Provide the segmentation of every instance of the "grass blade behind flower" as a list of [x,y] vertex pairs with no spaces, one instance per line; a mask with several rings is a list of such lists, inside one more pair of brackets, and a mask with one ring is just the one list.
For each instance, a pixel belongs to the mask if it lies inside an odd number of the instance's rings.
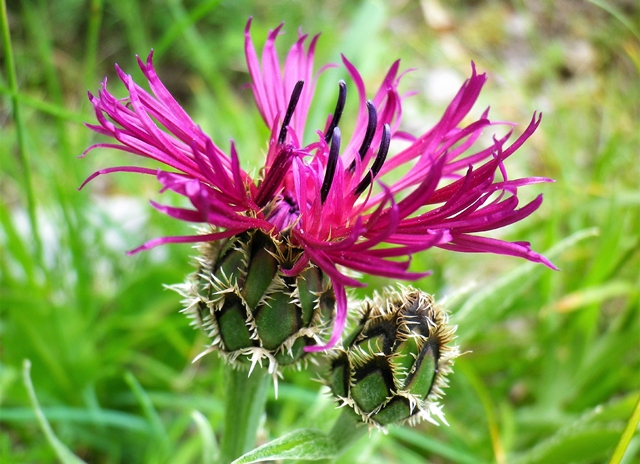
[[147,419],[150,424],[155,438],[159,447],[156,451],[162,454],[160,456],[166,456],[170,448],[170,444],[167,432],[148,394],[143,388],[135,377],[130,371],[125,374],[125,380],[131,389],[139,403]]
[[628,447],[640,421],[640,395],[633,412],[629,420],[609,462],[609,464],[618,464],[621,462],[625,452]]
[[56,436],[40,407],[31,379],[30,374],[31,364],[30,360],[24,360],[23,365],[23,381],[29,395],[30,401],[36,415],[37,420],[49,443],[54,450],[59,460],[64,464],[81,464],[85,462],[69,450]]
[[215,462],[218,460],[220,452],[219,447],[217,442],[211,425],[205,416],[195,409],[190,415],[195,422],[202,440],[202,460],[203,464],[207,464]]
[[24,187],[27,197],[27,208],[35,249],[35,255],[40,263],[42,256],[42,245],[39,233],[38,223],[36,211],[36,204],[31,175],[31,169],[27,153],[26,142],[26,132],[24,122],[22,118],[18,97],[18,83],[13,54],[12,45],[5,0],[1,0],[0,15],[0,27],[2,30],[2,38],[4,45],[4,51],[7,75],[12,96],[11,100],[13,113],[13,117],[16,127],[16,133],[18,145],[18,152],[24,178]]
[[[517,296],[535,282],[546,271],[542,267],[532,263],[524,263],[492,284],[470,296],[458,310],[453,312],[452,322],[459,324],[458,336],[461,343],[466,341],[482,331],[483,327],[488,324],[495,324],[504,310],[506,310]],[[560,254],[573,245],[585,239],[597,235],[597,228],[590,228],[575,233],[544,253],[550,260],[557,259]]]

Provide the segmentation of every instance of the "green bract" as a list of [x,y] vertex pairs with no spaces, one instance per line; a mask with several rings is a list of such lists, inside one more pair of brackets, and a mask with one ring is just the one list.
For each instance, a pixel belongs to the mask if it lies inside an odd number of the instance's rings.
[[297,276],[286,276],[282,270],[292,268],[303,250],[292,246],[285,240],[279,240],[260,231],[254,230],[237,235],[225,241],[207,242],[199,245],[198,270],[187,278],[186,283],[173,287],[185,297],[183,311],[194,319],[194,324],[203,328],[212,340],[210,345],[202,355],[216,350],[229,362],[237,366],[254,366],[266,359],[270,373],[276,375],[280,366],[299,366],[306,354],[304,347],[322,343],[320,337],[333,318],[335,299],[329,279],[315,266],[311,264]]
[[381,427],[394,423],[406,423],[413,425],[422,420],[435,421],[433,415],[446,423],[438,401],[444,394],[443,389],[447,384],[446,375],[452,371],[453,359],[459,355],[457,346],[447,346],[454,338],[455,327],[448,326],[448,316],[441,307],[437,306],[430,295],[412,288],[402,288],[400,292],[389,290],[363,302],[359,309],[360,316],[357,328],[344,340],[343,347],[333,350],[331,356],[331,366],[327,382],[334,395],[341,404],[352,408],[370,425]]

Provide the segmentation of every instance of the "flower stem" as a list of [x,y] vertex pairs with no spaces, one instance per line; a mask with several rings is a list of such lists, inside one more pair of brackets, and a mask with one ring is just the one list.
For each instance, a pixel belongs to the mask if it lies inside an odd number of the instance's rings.
[[224,431],[221,442],[220,464],[228,464],[252,448],[255,444],[256,435],[261,416],[264,412],[267,395],[271,378],[265,369],[256,367],[250,375],[245,371],[234,369],[227,365],[225,375],[227,379],[226,392],[224,426]]
[[334,424],[329,434],[329,435],[336,447],[338,454],[342,453],[349,446],[363,435],[368,429],[368,427],[364,425],[360,416],[355,413],[350,407],[344,407],[341,414]]

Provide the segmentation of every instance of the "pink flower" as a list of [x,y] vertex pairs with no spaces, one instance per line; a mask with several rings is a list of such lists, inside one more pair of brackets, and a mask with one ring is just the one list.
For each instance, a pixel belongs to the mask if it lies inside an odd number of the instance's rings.
[[[97,144],[86,149],[111,148],[160,161],[164,170],[124,165],[94,172],[83,185],[98,175],[115,172],[131,172],[156,176],[163,188],[187,197],[194,208],[178,208],[150,202],[159,211],[183,221],[210,224],[211,234],[155,238],[129,253],[134,253],[167,243],[211,241],[224,239],[254,228],[285,239],[305,252],[293,267],[283,272],[294,276],[312,262],[331,278],[337,302],[336,317],[332,335],[327,345],[307,348],[315,351],[332,347],[338,340],[345,324],[347,309],[346,287],[364,285],[344,272],[343,268],[395,279],[417,279],[430,273],[408,271],[412,254],[433,247],[462,252],[486,252],[520,257],[555,268],[547,259],[531,250],[527,242],[511,242],[475,235],[517,222],[534,212],[542,202],[542,195],[518,209],[517,189],[523,186],[551,180],[543,178],[508,179],[504,163],[537,129],[542,117],[535,114],[523,134],[510,144],[511,130],[488,146],[476,148],[478,138],[489,126],[511,124],[490,122],[487,109],[478,120],[466,125],[461,123],[473,106],[487,78],[474,69],[436,125],[416,137],[400,131],[403,96],[399,94],[399,61],[394,62],[376,93],[370,101],[359,72],[343,55],[342,62],[352,83],[339,82],[336,108],[314,140],[302,140],[317,78],[312,64],[318,35],[311,39],[301,34],[290,50],[282,67],[274,44],[282,25],[270,33],[259,60],[249,33],[251,19],[245,29],[245,53],[257,108],[272,133],[262,178],[253,180],[242,168],[233,141],[227,155],[190,118],[163,85],[152,66],[152,52],[145,63],[138,61],[153,93],[146,92],[116,65],[117,72],[130,95],[119,100],[108,92],[105,79],[97,96],[89,95],[99,124],[87,127],[116,141]],[[345,138],[339,129],[348,87],[356,89],[360,103],[354,133]],[[385,182],[385,176],[400,167],[408,170],[399,180]],[[393,140],[409,141],[409,146],[390,155]]]

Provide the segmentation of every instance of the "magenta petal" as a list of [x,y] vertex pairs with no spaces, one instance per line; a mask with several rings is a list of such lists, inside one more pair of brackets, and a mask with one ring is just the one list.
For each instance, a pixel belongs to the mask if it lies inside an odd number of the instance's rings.
[[323,252],[317,251],[302,242],[301,244],[308,255],[310,260],[320,268],[325,273],[330,277],[333,282],[342,285],[356,287],[363,287],[363,284],[352,278],[345,276],[338,271],[334,262]]
[[127,172],[144,174],[157,175],[157,170],[132,166],[122,166],[120,167],[106,168],[95,172],[88,177],[81,185],[77,190],[80,190],[88,183],[100,175],[108,174],[116,172]]
[[188,236],[171,236],[158,238],[151,240],[132,250],[127,252],[128,255],[132,255],[142,251],[151,249],[161,245],[172,243],[192,243],[206,241],[215,241],[227,238],[243,232],[243,230],[238,230],[230,229],[223,232],[217,233]]
[[198,211],[194,210],[190,210],[182,208],[177,208],[159,204],[153,201],[150,201],[153,207],[171,217],[181,220],[189,222],[205,222],[206,217]]
[[326,345],[316,346],[308,346],[303,349],[308,352],[317,352],[327,350],[335,346],[338,341],[339,341],[345,326],[347,314],[347,303],[346,292],[344,286],[332,280],[333,288],[336,299],[336,313],[332,333],[330,339]]
[[443,245],[439,245],[440,248],[458,251],[476,253],[491,253],[521,257],[533,262],[541,263],[554,270],[559,269],[543,256],[532,251],[528,242],[507,242],[490,238],[463,234],[455,236],[451,242]]
[[432,271],[422,272],[410,272],[406,270],[409,265],[409,261],[400,262],[390,261],[363,254],[345,254],[340,257],[332,257],[336,263],[364,273],[375,275],[383,277],[396,278],[408,280],[413,280],[430,275]]

